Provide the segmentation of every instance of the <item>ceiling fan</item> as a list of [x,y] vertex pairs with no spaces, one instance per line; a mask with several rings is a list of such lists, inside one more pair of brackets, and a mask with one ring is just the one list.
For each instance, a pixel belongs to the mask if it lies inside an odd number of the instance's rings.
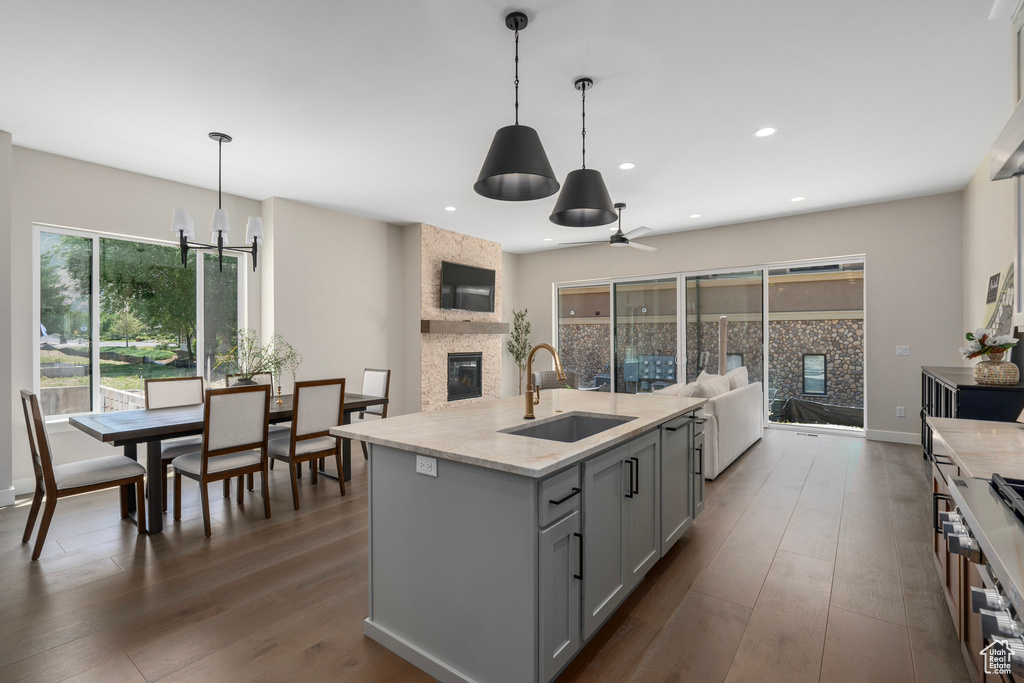
[[[627,205],[623,203],[616,203],[614,206],[618,213],[618,228],[616,233],[612,235],[608,241],[611,247],[630,247],[648,252],[657,250],[657,248],[652,246],[631,241],[631,239],[652,231],[651,228],[644,226],[639,227],[624,234],[621,229],[621,212]],[[595,244],[600,244],[605,242],[605,240],[598,240],[579,242],[560,243],[560,246]]]

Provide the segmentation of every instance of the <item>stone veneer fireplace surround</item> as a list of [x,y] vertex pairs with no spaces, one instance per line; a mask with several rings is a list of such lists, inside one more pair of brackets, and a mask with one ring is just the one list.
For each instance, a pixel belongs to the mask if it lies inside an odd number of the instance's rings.
[[[480,401],[501,398],[503,340],[508,326],[499,327],[494,324],[502,323],[502,255],[501,244],[421,224],[411,228],[417,231],[419,244],[420,304],[416,323],[421,329],[419,336],[420,378],[420,410],[428,411]],[[494,270],[496,274],[495,307],[494,312],[480,312],[440,309],[440,278],[442,260]],[[484,371],[481,377],[481,392],[479,397],[448,401],[448,354],[479,353]]]

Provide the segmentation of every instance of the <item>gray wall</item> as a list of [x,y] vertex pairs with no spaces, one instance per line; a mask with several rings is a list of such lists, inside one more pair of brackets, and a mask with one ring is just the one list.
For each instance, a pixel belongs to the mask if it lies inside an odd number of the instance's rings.
[[[638,276],[865,254],[866,261],[866,358],[867,426],[869,437],[915,441],[918,425],[920,365],[960,365],[959,348],[963,315],[963,192],[953,193],[644,238],[645,242],[660,249],[654,253],[614,249],[602,245],[537,252],[519,257],[519,305],[530,308],[535,341],[552,341],[552,284],[614,276]],[[896,344],[910,344],[911,357],[895,357]],[[896,406],[905,406],[907,418],[896,418]]]
[[[348,391],[359,391],[364,367],[392,369],[392,392],[401,397],[408,376],[402,358],[403,323],[401,305],[403,283],[402,228],[375,220],[352,216],[275,197],[262,203],[271,207],[273,242],[273,267],[261,271],[264,306],[273,309],[272,328],[264,323],[262,335],[265,340],[275,331],[289,341],[304,357],[298,380],[346,377]],[[285,392],[290,390],[291,377],[282,378]]]

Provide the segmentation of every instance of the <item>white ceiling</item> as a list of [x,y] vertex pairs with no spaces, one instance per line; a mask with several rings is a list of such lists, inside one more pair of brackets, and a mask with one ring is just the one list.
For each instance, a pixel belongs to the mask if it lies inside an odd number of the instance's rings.
[[[627,202],[624,229],[642,224],[666,232],[962,189],[1011,113],[1011,35],[1007,19],[988,21],[991,0],[772,0],[527,0],[510,5],[489,0],[288,1],[262,0],[147,2],[21,0],[0,6],[0,129],[11,131],[17,145],[210,188],[216,188],[216,146],[205,135],[215,129],[236,137],[224,150],[224,191],[258,199],[277,196],[396,223],[422,222],[501,242],[508,251],[525,252],[609,234],[607,228],[569,229],[549,223],[555,197],[527,203],[496,202],[474,194],[472,187],[495,129],[512,122],[512,33],[503,25],[506,12],[523,8],[531,19],[520,40],[520,122],[537,128],[559,180],[579,165],[579,96],[571,84],[583,74],[596,80],[587,98],[587,166],[602,171],[614,200]],[[781,132],[759,140],[751,132],[769,124]],[[617,169],[622,161],[637,162],[632,172]]]

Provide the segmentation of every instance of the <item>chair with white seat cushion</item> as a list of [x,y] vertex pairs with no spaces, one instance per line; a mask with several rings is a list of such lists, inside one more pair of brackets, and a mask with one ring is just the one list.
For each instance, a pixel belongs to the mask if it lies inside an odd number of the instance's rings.
[[[366,368],[364,372],[361,393],[365,395],[389,398],[390,380],[391,371],[387,369],[372,369]],[[371,406],[360,412],[359,419],[364,419],[369,415],[375,415],[382,419],[387,418],[388,404]],[[364,455],[364,459],[368,459],[368,452],[366,442],[360,442]]]
[[[201,376],[147,379],[144,384],[146,409],[169,408],[203,404],[204,396],[204,381]],[[166,512],[168,505],[168,495],[167,476],[170,462],[179,455],[193,451],[201,447],[201,436],[167,440],[161,442],[162,509]]]
[[135,485],[138,511],[138,534],[146,531],[144,491],[145,467],[124,455],[109,456],[57,466],[53,465],[49,439],[36,395],[31,392],[22,390],[21,397],[28,435],[32,462],[36,480],[36,486],[22,542],[28,543],[41,505],[43,505],[43,514],[31,560],[37,560],[41,552],[58,498],[107,488],[120,487],[121,511],[122,519],[128,518],[128,500],[125,485]]
[[[341,495],[345,496],[344,475],[341,459],[340,438],[330,436],[329,429],[342,423],[344,411],[345,378],[337,379],[295,382],[292,427],[289,436],[276,438],[269,443],[269,457],[288,462],[294,507],[299,510],[297,472],[303,462],[334,456],[338,470]],[[317,471],[315,467],[311,471],[311,484],[317,484]]]
[[206,390],[204,413],[204,432],[200,450],[180,455],[173,460],[175,497],[174,506],[174,520],[181,521],[181,476],[199,481],[205,533],[208,538],[211,534],[208,483],[216,481],[226,481],[238,476],[237,504],[244,503],[243,476],[258,472],[261,476],[261,491],[266,519],[271,517],[268,487],[267,450],[270,401],[270,386],[253,385],[230,388]]
[[[268,372],[253,374],[251,378],[256,384],[270,386],[272,395],[273,395],[273,379],[272,374]],[[287,424],[271,424],[269,427],[269,438],[273,439],[287,434],[290,428]],[[227,374],[225,377],[225,385],[228,387],[236,386],[242,375],[238,374]],[[253,490],[253,484],[251,475],[248,480],[249,491]],[[274,468],[274,463],[272,459],[270,462],[270,469]]]

